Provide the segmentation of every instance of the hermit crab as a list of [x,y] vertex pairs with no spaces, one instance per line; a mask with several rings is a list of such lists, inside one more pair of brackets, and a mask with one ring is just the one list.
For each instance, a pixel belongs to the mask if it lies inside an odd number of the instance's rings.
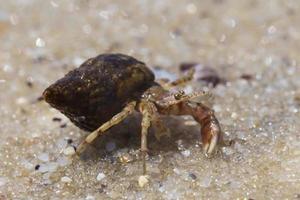
[[201,134],[204,153],[208,156],[212,154],[221,138],[221,131],[219,123],[214,114],[213,110],[198,101],[192,101],[197,97],[207,94],[202,91],[185,94],[182,90],[175,92],[170,92],[169,89],[176,86],[184,83],[192,79],[193,75],[192,71],[187,75],[173,82],[156,80],[153,73],[145,64],[130,56],[119,54],[101,54],[84,62],[81,66],[68,73],[63,77],[47,88],[43,93],[44,100],[68,117],[75,125],[84,130],[91,132],[78,147],[76,152],[79,154],[85,150],[87,144],[91,143],[98,137],[104,134],[106,130],[119,123],[135,111],[142,113],[141,130],[141,150],[143,157],[143,169],[146,174],[146,164],[145,157],[147,154],[147,140],[148,128],[152,125],[156,127],[156,136],[160,136],[168,131],[161,120],[160,115],[191,115],[201,126]]

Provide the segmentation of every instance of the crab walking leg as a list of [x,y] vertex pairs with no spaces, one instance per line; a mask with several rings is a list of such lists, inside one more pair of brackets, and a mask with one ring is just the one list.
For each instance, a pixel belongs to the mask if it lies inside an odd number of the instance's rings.
[[164,80],[159,81],[159,82],[163,87],[164,88],[169,89],[176,86],[183,85],[192,80],[194,76],[195,72],[195,69],[194,68],[190,69],[187,73],[187,74],[180,78],[175,80],[176,81],[168,82],[167,82]]
[[150,118],[148,114],[144,112],[142,122],[141,127],[142,125],[141,140],[141,148],[143,163],[143,174],[146,174],[146,155],[148,150],[147,145],[147,139],[148,129],[150,126]]
[[170,137],[170,132],[169,128],[165,126],[158,111],[157,110],[156,105],[152,102],[147,101],[143,101],[144,105],[142,103],[140,108],[142,109],[140,111],[146,110],[149,115],[152,127],[153,127],[154,131],[154,135],[159,142],[162,136],[166,136]]
[[159,112],[163,114],[174,115],[191,115],[201,126],[201,132],[203,147],[204,152],[206,156],[210,156],[213,152],[216,147],[219,140],[221,136],[221,129],[218,121],[214,114],[213,110],[200,103],[197,103],[185,101],[186,102],[180,102],[177,104],[173,104],[166,107],[160,107]]
[[143,166],[143,174],[146,174],[146,156],[148,151],[147,144],[147,140],[148,130],[151,124],[151,120],[152,122],[154,117],[155,120],[155,114],[157,111],[155,106],[153,103],[146,101],[141,101],[141,103],[139,105],[139,111],[140,111],[142,115],[142,119],[141,126],[142,127],[141,134],[141,147]]
[[155,119],[152,119],[151,123],[154,130],[154,134],[156,139],[157,139],[159,142],[162,136],[166,136],[171,137],[171,134],[169,128],[165,126],[165,125],[158,114],[157,116],[156,114]]
[[136,104],[136,103],[137,102],[133,101],[129,103],[128,103],[124,109],[119,113],[114,116],[108,121],[106,122],[97,129],[88,135],[85,139],[78,147],[76,152],[78,154],[82,153],[85,149],[87,144],[89,144],[93,142],[96,138],[102,134],[107,130],[113,126],[117,124],[123,120],[134,111]]
[[182,85],[192,80],[194,76],[195,72],[195,69],[193,68],[189,70],[186,75],[176,80],[169,83],[168,82],[169,87],[172,87]]

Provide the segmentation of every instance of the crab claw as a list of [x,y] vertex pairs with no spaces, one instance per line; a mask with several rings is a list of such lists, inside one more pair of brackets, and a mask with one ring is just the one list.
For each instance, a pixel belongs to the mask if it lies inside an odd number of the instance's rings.
[[203,119],[200,120],[201,128],[201,132],[203,147],[204,154],[209,158],[216,148],[218,143],[221,131],[219,124],[217,120],[213,114],[209,114],[208,116]]
[[190,108],[190,112],[194,118],[201,126],[201,133],[203,148],[204,154],[208,157],[210,157],[216,148],[221,137],[221,129],[218,121],[214,114],[214,111],[204,105],[200,103],[194,103],[194,102],[188,104]]
[[202,141],[204,153],[207,157],[210,157],[218,145],[218,144],[222,139],[222,134],[220,126],[218,121],[214,114],[214,111],[200,102],[185,101],[181,101],[177,104],[165,105],[161,104],[158,110],[161,114],[184,115],[190,115],[199,123],[201,127],[201,131]]

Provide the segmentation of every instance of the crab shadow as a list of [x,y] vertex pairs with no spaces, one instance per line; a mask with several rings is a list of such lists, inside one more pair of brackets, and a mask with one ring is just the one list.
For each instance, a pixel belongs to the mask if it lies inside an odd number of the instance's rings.
[[[129,117],[122,122],[117,125],[113,127],[100,137],[98,138],[90,145],[88,147],[81,157],[84,160],[95,160],[104,158],[113,154],[114,152],[125,148],[129,150],[139,150],[140,148],[141,139],[140,135],[141,131],[141,116],[137,113],[134,115]],[[159,140],[156,139],[154,135],[154,130],[152,126],[149,130],[147,139],[149,152],[150,157],[151,156],[168,153],[175,153],[179,151],[179,143],[185,147],[183,148],[188,148],[195,145],[199,143],[201,137],[200,134],[200,126],[198,125],[189,126],[185,125],[185,121],[182,117],[164,116],[162,118],[165,126],[169,128],[170,132],[170,137],[164,136]],[[86,135],[81,139],[83,140]]]

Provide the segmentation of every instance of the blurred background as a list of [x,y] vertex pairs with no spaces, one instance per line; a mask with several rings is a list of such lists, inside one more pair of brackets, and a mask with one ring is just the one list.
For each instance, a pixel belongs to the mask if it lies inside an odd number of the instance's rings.
[[[300,69],[299,65],[300,37],[300,2],[293,0],[270,0],[266,1],[250,0],[173,1],[145,0],[132,1],[68,0],[0,0],[0,160],[0,199],[171,199],[300,199],[300,193],[300,122]],[[189,86],[188,90],[205,89],[215,94],[210,103],[220,121],[226,139],[236,140],[233,146],[221,148],[221,154],[209,160],[202,153],[198,126],[189,117],[165,119],[165,123],[171,127],[173,137],[159,142],[150,139],[150,148],[153,153],[148,160],[150,180],[147,187],[141,189],[136,181],[141,173],[141,162],[130,160],[138,159],[139,139],[139,118],[134,117],[123,124],[127,132],[136,134],[130,143],[123,142],[122,133],[110,134],[89,150],[90,154],[80,159],[71,159],[60,151],[70,144],[77,145],[86,133],[78,129],[66,118],[56,110],[50,108],[40,97],[46,87],[89,58],[99,54],[112,52],[128,54],[144,62],[155,71],[157,77],[166,77],[172,79],[182,76],[186,69],[196,67],[196,76]]]

